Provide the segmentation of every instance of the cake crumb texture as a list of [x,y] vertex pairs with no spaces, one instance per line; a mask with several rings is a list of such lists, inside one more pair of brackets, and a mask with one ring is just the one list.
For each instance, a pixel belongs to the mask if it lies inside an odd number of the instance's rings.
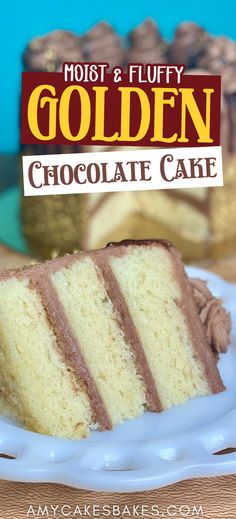
[[137,374],[129,346],[125,342],[122,332],[118,324],[117,317],[111,301],[108,297],[104,284],[97,271],[96,265],[91,258],[87,257],[81,261],[74,262],[70,267],[59,270],[53,276],[53,282],[63,306],[70,324],[79,344],[87,364],[90,368],[93,378],[102,397],[113,424],[121,422],[125,419],[136,416],[142,413],[145,400],[143,384]]
[[152,370],[162,405],[164,409],[185,402],[192,397],[209,394],[211,391],[205,378],[203,369],[199,360],[194,356],[187,322],[178,304],[182,296],[178,281],[173,270],[173,264],[169,253],[162,247],[153,246],[147,249],[140,247],[128,248],[127,254],[121,257],[111,259],[112,268],[119,282],[122,291],[126,299],[143,345],[148,362]]
[[0,343],[1,347],[0,362],[1,392],[5,400],[14,404],[14,415],[29,428],[37,432],[54,435],[76,437],[86,437],[91,423],[91,414],[89,402],[86,394],[75,379],[70,369],[62,360],[57,350],[56,338],[47,321],[45,310],[36,291],[30,288],[28,279],[19,280],[12,278],[0,282]]
[[[133,241],[128,240],[93,252],[80,252],[73,255],[28,267],[22,270],[8,271],[0,275],[0,412],[14,418],[31,430],[48,435],[71,438],[85,438],[93,429],[105,430],[125,421],[139,416],[147,409],[160,411],[185,402],[192,398],[219,392],[224,389],[206,333],[206,328],[200,319],[192,288],[177,253],[169,242],[161,240]],[[224,320],[230,332],[229,317]],[[225,337],[229,342],[229,333]]]

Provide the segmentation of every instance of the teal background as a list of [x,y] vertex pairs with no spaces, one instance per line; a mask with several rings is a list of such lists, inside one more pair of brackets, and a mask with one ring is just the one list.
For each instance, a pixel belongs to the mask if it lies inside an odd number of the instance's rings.
[[165,0],[159,1],[122,0],[109,2],[96,0],[85,1],[73,0],[56,0],[26,1],[13,0],[9,2],[5,1],[1,6],[0,31],[1,66],[0,127],[0,153],[17,151],[19,140],[19,105],[21,74],[21,55],[29,40],[34,36],[43,34],[51,30],[60,28],[82,33],[90,28],[93,24],[104,19],[110,22],[118,31],[121,35],[125,34],[146,17],[151,16],[156,20],[164,37],[168,39],[172,37],[176,24],[182,21],[192,20],[204,26],[212,33],[216,35],[225,34],[236,40],[236,4],[234,0],[226,0],[222,2],[198,0],[194,2],[190,1]]
[[21,252],[28,252],[28,249],[26,243],[22,234],[21,222],[20,217],[20,189],[16,186],[3,192],[0,196],[0,242],[2,242],[9,246],[14,248]]

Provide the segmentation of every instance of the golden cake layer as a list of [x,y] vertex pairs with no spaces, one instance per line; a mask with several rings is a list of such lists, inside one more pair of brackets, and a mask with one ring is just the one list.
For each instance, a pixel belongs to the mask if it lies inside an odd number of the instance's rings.
[[[216,364],[216,357],[213,353],[212,346],[218,351],[227,346],[230,326],[228,316],[205,288],[200,285],[191,286],[177,252],[167,241],[125,242],[92,252],[84,252],[17,270],[0,272],[0,402],[4,402],[1,411],[20,420],[27,427],[37,432],[64,437],[86,437],[93,428],[108,429],[125,420],[139,416],[146,408],[157,412],[185,402],[190,398],[219,392],[224,389]],[[215,322],[221,320],[225,334],[217,339]]]

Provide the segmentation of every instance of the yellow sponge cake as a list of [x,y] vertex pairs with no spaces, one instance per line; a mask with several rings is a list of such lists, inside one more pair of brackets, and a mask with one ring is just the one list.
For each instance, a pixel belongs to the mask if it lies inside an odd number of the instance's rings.
[[[82,252],[22,269],[0,272],[0,395],[7,405],[2,411],[14,416],[30,429],[42,433],[64,437],[86,437],[92,429],[109,429],[125,420],[139,416],[146,408],[155,411],[161,411],[197,396],[220,392],[224,389],[216,364],[216,359],[211,346],[211,337],[206,329],[207,315],[203,311],[204,304],[197,305],[196,298],[202,303],[201,288],[195,283],[193,288],[186,275],[178,254],[169,242],[159,240],[147,241],[126,241],[92,252]],[[230,319],[220,306],[224,321],[224,343],[229,341]],[[204,325],[201,319],[200,312],[204,317]]]

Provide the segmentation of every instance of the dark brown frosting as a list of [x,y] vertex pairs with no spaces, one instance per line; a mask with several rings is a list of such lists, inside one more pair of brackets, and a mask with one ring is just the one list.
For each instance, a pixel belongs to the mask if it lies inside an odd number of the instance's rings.
[[83,61],[81,43],[81,39],[76,35],[68,31],[58,30],[50,33],[45,36],[35,38],[31,41],[26,50],[23,57],[23,61],[26,69],[34,71],[42,71],[53,72],[59,70],[63,62],[70,61],[78,62]]
[[184,64],[188,68],[193,68],[197,66],[200,57],[207,44],[210,39],[210,36],[204,28],[193,22],[183,22],[177,26],[173,42],[170,45],[168,51],[169,58],[169,62],[172,63]]
[[122,65],[124,60],[124,50],[122,47],[120,38],[114,30],[109,24],[105,22],[101,22],[93,27],[90,31],[85,34],[82,41],[84,60],[94,62],[108,62],[111,68],[117,65]]
[[115,247],[119,247],[124,246],[124,247],[133,246],[141,246],[145,245],[148,246],[153,244],[157,244],[162,246],[169,250],[171,250],[175,251],[177,255],[179,255],[173,245],[169,240],[165,239],[125,239],[118,242],[110,242],[105,246],[109,248]]
[[159,30],[156,23],[150,18],[148,18],[131,32],[128,37],[130,43],[130,47],[128,51],[128,62],[141,63],[164,63],[166,60],[166,49],[167,47],[162,38]]
[[226,352],[230,342],[231,320],[229,313],[224,308],[220,299],[218,299],[212,295],[207,286],[207,282],[199,279],[194,279],[190,279],[194,297],[199,314],[201,320],[206,329],[207,340],[213,351],[213,352],[218,354]]

